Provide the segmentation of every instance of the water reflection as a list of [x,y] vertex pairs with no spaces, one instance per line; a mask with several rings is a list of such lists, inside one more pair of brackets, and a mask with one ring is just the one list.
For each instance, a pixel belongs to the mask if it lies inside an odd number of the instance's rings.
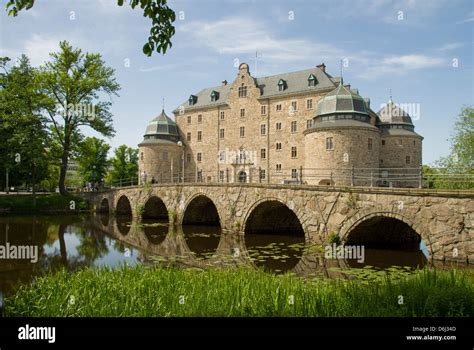
[[64,267],[70,270],[91,266],[115,266],[125,263],[132,265],[137,263],[188,266],[203,268],[214,266],[229,266],[248,265],[279,273],[287,271],[291,271],[300,276],[340,277],[340,272],[334,272],[332,268],[362,267],[369,265],[383,268],[395,265],[416,267],[426,265],[426,259],[421,251],[411,252],[370,249],[365,249],[365,260],[363,264],[350,260],[324,259],[324,247],[316,245],[312,246],[305,243],[302,236],[289,235],[253,234],[240,235],[230,232],[223,232],[219,226],[185,225],[181,227],[169,227],[167,219],[144,219],[138,222],[133,221],[131,215],[120,215],[116,217],[103,215],[94,216],[32,217],[0,217],[0,245],[38,245],[39,260],[35,264],[27,260],[12,260],[0,259],[0,290],[9,294],[20,284],[29,283],[35,276]]

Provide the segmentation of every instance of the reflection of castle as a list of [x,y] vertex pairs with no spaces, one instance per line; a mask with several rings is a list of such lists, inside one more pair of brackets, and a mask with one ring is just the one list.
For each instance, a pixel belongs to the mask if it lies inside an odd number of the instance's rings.
[[[361,97],[357,91],[344,84],[341,78],[333,77],[326,73],[324,63],[311,69],[259,78],[251,77],[247,63],[241,63],[234,83],[223,82],[220,86],[204,89],[192,96],[174,111],[176,123],[163,112],[148,125],[143,141],[140,145],[140,173],[146,173],[148,182],[153,176],[157,182],[182,181],[183,169],[186,181],[253,182],[281,183],[286,181],[325,185],[347,185],[353,183],[357,185],[389,185],[389,179],[394,186],[416,186],[421,161],[422,137],[415,132],[410,116],[391,101],[376,114],[370,107],[370,101]],[[407,174],[411,174],[411,181],[405,181]]]

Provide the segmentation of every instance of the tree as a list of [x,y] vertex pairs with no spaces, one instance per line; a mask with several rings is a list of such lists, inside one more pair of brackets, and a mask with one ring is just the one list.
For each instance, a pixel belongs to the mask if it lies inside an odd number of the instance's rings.
[[59,150],[61,160],[59,186],[61,194],[66,195],[65,181],[68,162],[83,138],[80,128],[85,125],[105,136],[112,136],[114,132],[110,110],[111,101],[103,101],[99,99],[104,93],[110,97],[114,94],[118,96],[117,91],[121,88],[114,78],[114,69],[107,67],[99,54],[82,53],[80,49],[74,48],[66,41],[61,41],[60,46],[60,51],[50,54],[53,60],[40,67],[41,74],[40,79],[42,91],[49,99],[49,103],[46,109],[48,118],[47,122],[51,129],[54,143]]
[[[130,5],[133,10],[138,6],[143,10],[143,16],[149,18],[152,22],[149,35],[148,40],[143,47],[143,53],[150,57],[154,50],[159,53],[165,54],[168,48],[172,47],[171,39],[175,32],[173,24],[176,18],[175,12],[168,7],[166,0],[130,0]],[[33,7],[34,3],[34,0],[8,0],[6,7],[9,16],[17,16],[21,10],[27,10]],[[117,0],[118,6],[123,6],[125,0]]]
[[93,137],[87,137],[80,145],[80,155],[78,159],[79,171],[84,181],[84,182],[101,183],[106,174],[109,162],[107,160],[107,156],[110,146],[100,139]]
[[121,181],[133,179],[138,177],[138,149],[131,148],[125,145],[120,145],[114,152],[115,157],[110,160],[112,168],[110,172],[108,177],[108,181],[112,183],[117,183]]
[[474,188],[474,107],[467,106],[462,109],[455,122],[454,127],[454,133],[451,138],[451,152],[449,156],[440,158],[436,163],[437,166],[443,168],[439,170],[438,178],[435,182],[435,187],[440,188],[450,188],[457,189]]
[[0,74],[0,133],[2,140],[0,147],[0,160],[2,171],[12,174],[13,184],[32,184],[33,202],[35,202],[36,183],[47,176],[47,159],[46,144],[48,137],[41,111],[47,103],[46,96],[40,92],[38,72],[30,66],[29,59],[23,54],[9,72],[5,67],[9,59],[4,58],[0,60],[5,73]]

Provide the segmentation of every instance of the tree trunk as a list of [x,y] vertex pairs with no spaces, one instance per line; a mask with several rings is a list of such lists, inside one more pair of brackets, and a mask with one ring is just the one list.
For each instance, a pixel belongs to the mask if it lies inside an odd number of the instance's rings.
[[32,174],[32,193],[33,207],[36,208],[36,188],[35,190],[36,184],[36,165],[37,164],[33,163]]
[[64,223],[61,223],[59,227],[58,237],[59,241],[60,248],[61,262],[63,266],[67,268],[68,266],[67,251],[64,234],[68,225]]
[[60,176],[59,183],[59,188],[61,195],[65,196],[68,194],[67,190],[65,186],[65,182],[67,170],[68,160],[68,151],[65,149],[61,158]]

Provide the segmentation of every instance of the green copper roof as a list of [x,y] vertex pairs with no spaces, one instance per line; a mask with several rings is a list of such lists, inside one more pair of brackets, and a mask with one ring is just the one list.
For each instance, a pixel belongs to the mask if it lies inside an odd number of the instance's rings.
[[344,85],[342,79],[341,79],[337,88],[332,91],[319,101],[316,116],[337,113],[351,113],[368,114],[368,107],[364,99],[355,91]]
[[163,109],[162,112],[148,124],[145,134],[145,136],[162,135],[166,135],[179,136],[178,129],[176,123],[165,114]]

